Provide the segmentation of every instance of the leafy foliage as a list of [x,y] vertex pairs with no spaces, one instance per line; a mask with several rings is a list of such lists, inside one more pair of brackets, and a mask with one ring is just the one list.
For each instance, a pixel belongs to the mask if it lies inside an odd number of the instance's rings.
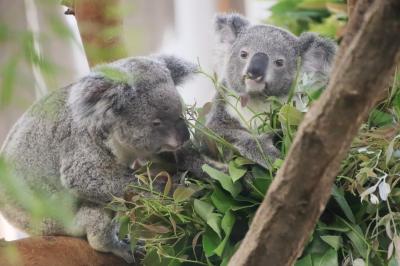
[[336,38],[340,37],[343,28],[347,19],[345,0],[279,0],[276,4],[271,7],[272,16],[268,18],[268,22],[288,29],[296,34],[299,34],[305,31],[309,31],[318,32],[324,35],[332,38]]
[[[110,207],[119,212],[125,224],[123,234],[129,233],[135,244],[137,238],[145,240],[147,253],[144,261],[145,265],[193,265],[197,264],[218,265],[225,265],[238,247],[246,232],[257,209],[282,162],[278,159],[273,165],[273,169],[268,171],[235,153],[226,160],[227,172],[221,171],[205,164],[202,169],[212,178],[207,182],[193,179],[185,173],[182,177],[184,183],[174,190],[170,186],[161,193],[152,188],[153,180],[148,171],[138,174],[139,180],[144,180],[139,188],[146,191],[148,198],[135,196],[130,200],[115,199]],[[305,249],[303,254],[295,265],[396,265],[396,257],[400,254],[398,229],[400,194],[399,179],[400,141],[399,126],[400,112],[400,74],[390,88],[388,99],[380,104],[373,110],[354,141],[347,157],[342,163],[341,169],[332,192],[332,197]],[[290,147],[292,140],[305,111],[318,97],[321,89],[308,89],[302,78],[299,82],[292,99],[282,103],[273,98],[266,99],[271,102],[271,111],[254,116],[263,119],[264,124],[256,128],[249,128],[253,133],[268,132],[281,132],[281,151],[285,154]],[[219,139],[203,125],[207,107],[203,108],[188,107],[188,119],[195,137],[194,143],[201,144],[200,135],[207,136],[215,143],[220,154],[231,147]],[[226,89],[216,82],[216,78],[210,76],[218,90]],[[229,92],[227,97],[235,97],[234,92]]]

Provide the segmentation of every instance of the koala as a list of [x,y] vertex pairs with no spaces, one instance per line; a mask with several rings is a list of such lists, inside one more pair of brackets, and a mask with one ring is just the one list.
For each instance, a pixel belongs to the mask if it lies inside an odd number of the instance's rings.
[[[219,57],[218,65],[221,66],[218,70],[220,82],[229,92],[219,91],[213,101],[213,106],[206,123],[209,128],[233,144],[239,153],[266,168],[270,167],[274,160],[280,156],[280,152],[274,145],[274,136],[270,134],[262,134],[254,137],[248,129],[259,125],[260,119],[253,117],[257,114],[268,111],[269,106],[265,98],[275,96],[281,99],[287,97],[298,70],[298,58],[300,58],[300,76],[306,73],[326,84],[336,49],[335,42],[320,37],[312,33],[304,33],[298,37],[281,28],[263,24],[251,25],[248,20],[237,14],[218,14],[215,19],[215,29],[217,37]],[[229,97],[231,92],[235,93],[239,98]],[[239,111],[239,115],[235,108]]]
[[1,150],[1,155],[10,166],[15,177],[20,179],[34,191],[43,191],[52,196],[65,192],[74,199],[74,219],[72,228],[65,228],[57,221],[45,218],[37,227],[32,227],[30,214],[4,192],[0,190],[0,211],[15,226],[29,233],[45,235],[65,235],[86,238],[93,249],[103,252],[111,252],[129,262],[134,260],[129,244],[117,238],[118,225],[113,219],[115,214],[104,208],[114,196],[123,197],[126,186],[137,182],[130,166],[134,160],[154,160],[159,154],[176,151],[188,140],[190,135],[182,114],[183,103],[176,87],[197,70],[195,65],[173,56],[160,55],[160,56],[128,58],[94,68],[91,73],[77,82],[50,94],[33,105],[18,121],[9,134]]

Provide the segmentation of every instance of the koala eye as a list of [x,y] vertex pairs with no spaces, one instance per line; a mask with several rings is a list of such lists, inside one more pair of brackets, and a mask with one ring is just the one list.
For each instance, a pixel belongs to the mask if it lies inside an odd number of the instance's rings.
[[240,56],[242,59],[246,59],[248,56],[248,52],[244,50],[240,51]]
[[152,121],[152,125],[155,126],[160,126],[161,124],[161,120],[160,119],[156,119]]
[[284,63],[284,60],[283,59],[279,59],[275,61],[274,64],[278,67],[282,67]]

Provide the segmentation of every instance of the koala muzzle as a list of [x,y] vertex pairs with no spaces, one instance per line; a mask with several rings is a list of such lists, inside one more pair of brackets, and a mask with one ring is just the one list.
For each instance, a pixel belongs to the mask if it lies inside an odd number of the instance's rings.
[[269,59],[267,54],[263,53],[257,53],[255,54],[254,54],[249,63],[246,72],[246,77],[257,82],[261,82],[265,80],[264,79],[266,74]]

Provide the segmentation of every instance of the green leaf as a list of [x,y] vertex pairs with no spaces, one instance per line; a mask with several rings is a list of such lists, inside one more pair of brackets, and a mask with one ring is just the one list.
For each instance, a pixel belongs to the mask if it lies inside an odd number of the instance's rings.
[[215,188],[213,192],[210,197],[213,204],[221,213],[225,213],[226,212],[230,209],[235,206],[239,206],[239,204],[233,200],[233,198],[228,195],[218,187],[215,187]]
[[239,182],[235,183],[234,184],[232,180],[229,176],[222,172],[213,168],[208,165],[203,165],[202,169],[205,172],[212,178],[218,181],[224,189],[230,193],[233,197],[236,197],[241,192],[242,188],[241,184]]
[[128,216],[122,216],[118,218],[119,222],[119,230],[118,235],[120,240],[121,239],[125,238],[126,234],[127,236],[129,232],[129,224],[130,220]]
[[194,202],[194,209],[197,214],[215,231],[220,238],[221,238],[221,231],[220,227],[221,219],[220,214],[214,213],[213,214],[214,207],[210,204],[206,202],[199,200],[195,199]]
[[280,109],[278,116],[279,114],[279,119],[282,124],[284,125],[293,126],[291,125],[295,126],[299,125],[303,118],[304,114],[294,107],[290,105],[286,104]]
[[206,202],[196,199],[194,201],[194,209],[197,214],[206,222],[207,222],[208,218],[209,215],[213,212],[214,208],[212,205]]
[[237,166],[252,165],[254,164],[254,162],[246,158],[242,157],[238,156],[240,157],[235,158],[234,162]]
[[225,234],[225,237],[215,250],[215,254],[221,257],[224,251],[226,245],[228,241],[233,228],[235,222],[235,218],[231,211],[228,211],[224,216],[221,223],[221,226]]
[[370,127],[371,126],[378,127],[382,127],[386,125],[389,125],[393,123],[393,116],[388,113],[375,109],[370,113],[369,120]]
[[96,67],[94,70],[99,73],[100,73],[105,77],[115,82],[122,83],[127,83],[133,80],[133,77],[131,77],[124,71],[122,71],[114,67],[106,65],[103,65]]
[[310,254],[306,256],[299,260],[295,263],[295,266],[313,266],[311,255]]
[[196,191],[193,188],[189,187],[185,187],[181,186],[177,188],[176,189],[173,194],[173,197],[174,201],[178,203],[181,202],[188,200]]
[[151,249],[151,250],[146,252],[146,255],[143,261],[143,265],[148,266],[156,266],[163,265],[161,259],[157,253],[156,249]]
[[312,265],[317,266],[338,266],[338,257],[337,252],[333,249],[328,249],[325,253],[321,254],[311,254],[312,259],[313,263]]
[[231,178],[233,182],[235,182],[240,179],[240,178],[244,176],[244,175],[247,171],[247,169],[243,167],[237,166],[234,161],[230,161],[228,166],[229,170],[229,173]]
[[259,191],[263,194],[265,195],[267,190],[268,189],[270,185],[272,180],[268,179],[260,178],[258,178],[253,181],[253,184],[257,189]]
[[330,235],[326,235],[324,236],[320,236],[322,240],[332,247],[334,249],[337,251],[340,248],[341,244],[341,237],[339,236]]
[[386,166],[388,166],[391,158],[392,158],[392,157],[394,150],[394,146],[396,142],[397,142],[400,137],[400,135],[398,135],[392,139],[387,147],[386,152],[386,161],[385,159]]
[[252,174],[254,179],[272,179],[269,173],[263,168],[257,165],[256,165],[252,167]]
[[274,169],[280,169],[283,164],[284,160],[280,159],[276,159],[273,164],[274,165],[272,165]]
[[353,226],[352,231],[346,233],[347,236],[351,241],[353,245],[360,255],[365,259],[366,259],[368,252],[368,247],[365,241],[367,240],[363,239],[363,234],[361,230],[358,226],[354,225]]
[[207,257],[214,255],[214,251],[218,246],[220,242],[220,240],[217,235],[213,230],[209,230],[207,229],[203,235],[202,238],[202,244],[204,252]]
[[4,66],[2,70],[2,74],[0,96],[0,107],[6,106],[10,101],[11,100],[13,95],[15,82],[17,78],[18,70],[19,56],[15,56],[9,59],[9,60]]
[[218,237],[221,238],[222,238],[221,231],[221,215],[216,213],[211,213],[210,215],[209,213],[207,220],[207,224],[213,229],[216,234],[217,232]]
[[342,189],[340,189],[335,185],[334,185],[332,190],[332,194],[334,198],[339,205],[346,216],[352,223],[356,223],[354,215],[349,205],[344,196],[344,193]]

